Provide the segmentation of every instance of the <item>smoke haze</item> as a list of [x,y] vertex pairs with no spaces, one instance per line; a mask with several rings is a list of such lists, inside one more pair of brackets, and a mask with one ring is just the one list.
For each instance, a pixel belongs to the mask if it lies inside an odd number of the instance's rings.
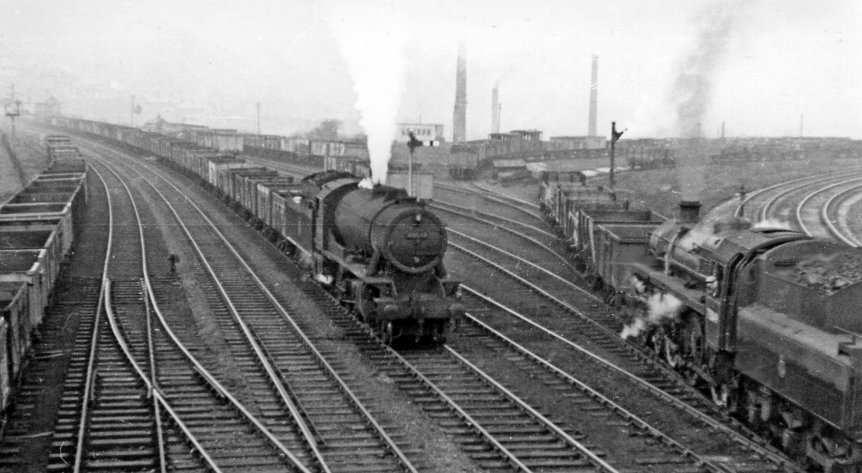
[[[143,3],[124,0],[0,0],[0,101],[8,96],[12,82],[26,107],[54,95],[68,114],[128,124],[131,94],[143,108],[137,124],[157,117],[247,131],[256,131],[256,102],[261,102],[262,133],[288,134],[310,130],[326,118],[342,120],[346,134],[359,133],[353,49],[364,45],[373,62],[384,68],[387,51],[363,36],[370,32],[406,36],[407,51],[400,52],[407,79],[389,93],[401,96],[396,120],[444,124],[444,134],[451,136],[457,45],[461,37],[468,43],[467,139],[484,138],[490,131],[491,89],[498,78],[504,91],[503,130],[542,129],[545,137],[583,135],[587,129],[591,53],[600,56],[598,132],[606,136],[612,119],[628,131],[623,139],[651,136],[679,136],[677,112],[699,114],[704,135],[714,136],[723,120],[732,136],[795,136],[801,112],[805,114],[805,135],[862,137],[862,107],[855,106],[862,91],[862,4],[856,0],[757,0],[743,3],[736,15],[720,11],[700,21],[713,1],[611,0],[600,2],[501,0],[362,1],[358,0],[291,1],[251,0],[152,0]],[[679,101],[666,99],[666,91],[680,87]],[[684,75],[707,72],[705,84]],[[721,46],[721,33],[727,28],[727,43]]]

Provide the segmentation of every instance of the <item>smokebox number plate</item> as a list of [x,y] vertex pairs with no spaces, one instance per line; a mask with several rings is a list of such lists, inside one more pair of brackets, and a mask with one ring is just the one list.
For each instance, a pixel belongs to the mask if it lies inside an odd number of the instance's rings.
[[409,240],[427,239],[429,236],[428,232],[408,232],[405,237]]

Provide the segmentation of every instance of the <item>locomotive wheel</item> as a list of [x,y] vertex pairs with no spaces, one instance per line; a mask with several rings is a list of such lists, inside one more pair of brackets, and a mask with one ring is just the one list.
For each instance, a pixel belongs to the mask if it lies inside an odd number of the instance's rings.
[[729,383],[725,383],[718,387],[716,387],[715,383],[710,383],[710,392],[714,403],[718,406],[730,412],[737,411],[738,403],[737,389]]
[[381,338],[384,344],[391,347],[394,340],[393,332],[394,332],[392,321],[388,322],[382,322]]
[[672,341],[669,337],[663,337],[664,350],[663,350],[666,363],[671,367],[675,369],[679,366],[682,359],[679,349],[678,345]]
[[701,326],[698,320],[692,317],[685,326],[686,345],[684,352],[686,357],[690,358],[693,363],[700,363],[703,357],[703,343]]

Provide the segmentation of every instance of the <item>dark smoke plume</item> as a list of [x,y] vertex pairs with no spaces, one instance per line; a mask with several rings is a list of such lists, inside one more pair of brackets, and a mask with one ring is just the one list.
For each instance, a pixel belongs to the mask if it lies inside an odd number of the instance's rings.
[[672,94],[677,116],[676,127],[678,135],[684,139],[677,152],[677,168],[678,169],[683,200],[698,200],[699,189],[704,187],[704,175],[708,152],[706,144],[701,133],[701,124],[705,118],[711,104],[714,75],[724,56],[735,17],[735,10],[738,5],[734,3],[727,4],[723,3],[708,7],[698,15],[697,22],[702,26],[687,56],[682,59],[679,73],[674,83]]

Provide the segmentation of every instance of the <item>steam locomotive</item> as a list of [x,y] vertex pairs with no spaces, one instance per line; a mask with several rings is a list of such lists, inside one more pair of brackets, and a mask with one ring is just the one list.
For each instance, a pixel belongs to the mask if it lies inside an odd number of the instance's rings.
[[389,344],[400,338],[416,340],[427,336],[440,344],[445,341],[451,319],[463,315],[459,282],[447,278],[443,263],[447,242],[445,226],[423,203],[410,196],[402,189],[384,186],[360,186],[360,180],[348,173],[327,171],[306,177],[300,190],[293,192],[287,218],[291,222],[285,225],[283,235],[291,245],[306,255],[318,281],[330,288],[343,304],[351,308]]
[[699,220],[699,203],[682,201],[677,219],[663,219],[650,212],[616,209],[599,208],[583,198],[586,192],[567,192],[565,183],[543,182],[543,205],[562,225],[578,259],[616,307],[626,325],[622,334],[651,349],[656,357],[706,392],[712,399],[787,452],[825,472],[862,472],[862,251],[830,240],[817,239],[783,228],[759,227],[742,218],[725,218],[714,221]]
[[389,344],[399,341],[415,343],[422,339],[444,344],[452,318],[462,315],[460,282],[447,278],[443,263],[447,242],[445,225],[420,201],[407,195],[404,190],[385,186],[359,186],[360,180],[347,172],[327,171],[308,176],[299,182],[264,167],[252,167],[242,160],[190,142],[134,128],[66,117],[50,117],[49,124],[125,144],[130,150],[156,156],[194,179],[220,196],[285,251],[293,255],[311,271],[318,282],[333,293],[343,305],[352,310]]

